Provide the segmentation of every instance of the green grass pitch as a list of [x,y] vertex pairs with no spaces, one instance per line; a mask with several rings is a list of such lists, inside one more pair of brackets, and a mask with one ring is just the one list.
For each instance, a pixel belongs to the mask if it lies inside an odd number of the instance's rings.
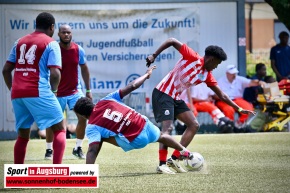
[[[257,193],[290,192],[290,132],[279,132],[275,133],[232,134],[197,134],[188,149],[201,153],[204,157],[206,161],[205,167],[200,172],[191,172],[173,175],[156,174],[155,170],[158,163],[158,143],[151,144],[143,149],[125,153],[119,148],[105,143],[96,162],[100,167],[100,174],[99,189],[3,189],[3,172],[4,164],[13,163],[13,151],[14,141],[0,141],[0,161],[1,165],[0,176],[0,192],[17,193],[34,193],[43,192],[48,193],[53,192],[66,193],[103,192],[126,193],[131,192],[138,193],[142,192],[151,193],[171,193],[175,192],[190,193],[194,192],[201,193],[214,193],[223,192],[235,193],[242,192],[249,193],[253,192]],[[49,164],[52,162],[43,159],[45,151],[45,140],[30,140],[28,147],[26,158],[26,164]],[[78,160],[71,154],[76,140],[70,139],[67,143],[63,164],[85,164],[84,160]],[[83,146],[83,151],[87,150],[87,140],[85,140]],[[180,140],[180,136],[175,136],[176,140]],[[169,153],[173,152],[170,148]]]

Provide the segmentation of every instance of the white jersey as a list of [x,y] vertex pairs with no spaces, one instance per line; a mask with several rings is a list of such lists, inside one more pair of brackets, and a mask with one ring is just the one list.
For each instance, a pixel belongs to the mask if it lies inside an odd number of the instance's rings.
[[[193,86],[190,88],[190,92],[191,98],[194,98],[200,100],[207,100],[210,96],[214,95],[214,93],[205,83],[201,83],[201,84]],[[180,98],[186,102],[188,102],[188,99],[186,90],[184,91],[183,91],[180,97]]]
[[250,86],[250,84],[251,80],[241,76],[236,76],[235,80],[231,83],[230,83],[225,75],[218,80],[218,84],[222,91],[228,95],[230,99],[242,98],[243,96],[244,90],[245,88]]

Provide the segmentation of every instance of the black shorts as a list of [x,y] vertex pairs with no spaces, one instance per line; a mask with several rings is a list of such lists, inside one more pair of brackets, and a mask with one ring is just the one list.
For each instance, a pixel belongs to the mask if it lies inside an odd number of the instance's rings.
[[161,122],[167,120],[174,120],[178,114],[188,111],[191,111],[183,100],[175,100],[170,96],[162,92],[155,88],[154,89],[152,93],[152,103],[153,111],[156,122]]

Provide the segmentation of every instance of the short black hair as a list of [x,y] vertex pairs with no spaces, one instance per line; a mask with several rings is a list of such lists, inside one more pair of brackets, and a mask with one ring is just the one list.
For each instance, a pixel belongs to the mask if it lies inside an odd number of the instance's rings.
[[260,63],[256,64],[255,68],[256,72],[262,69],[262,67],[267,66],[263,63]]
[[50,28],[52,24],[55,24],[55,19],[53,15],[47,12],[43,12],[39,14],[36,19],[36,27],[37,29],[41,29],[45,30],[49,29],[49,26]]
[[211,45],[209,46],[205,49],[205,56],[212,56],[221,60],[224,61],[227,59],[227,55],[226,54],[222,48],[218,46]]
[[283,31],[279,33],[279,38],[286,36],[289,37],[289,34],[285,31]]
[[81,97],[76,103],[74,107],[74,111],[78,114],[83,116],[88,117],[90,116],[93,110],[94,106],[94,105],[91,99],[90,99],[86,97]]

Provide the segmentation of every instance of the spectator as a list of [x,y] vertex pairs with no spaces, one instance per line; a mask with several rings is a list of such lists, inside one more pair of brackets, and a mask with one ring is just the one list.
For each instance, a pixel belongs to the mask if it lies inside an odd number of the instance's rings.
[[194,86],[191,87],[184,91],[181,95],[181,99],[182,99],[186,102],[188,106],[193,112],[196,117],[199,111],[200,112],[207,112],[212,118],[214,123],[219,127],[221,133],[222,132],[232,132],[233,122],[226,117],[214,103],[213,97],[214,93],[205,83],[201,83],[201,84]]
[[276,75],[277,79],[277,81],[281,81],[283,79],[287,79],[290,74],[290,46],[288,45],[289,35],[287,32],[283,31],[279,34],[280,43],[275,46],[271,48],[270,54],[271,66]]
[[[243,96],[243,98],[247,101],[251,103],[255,106],[257,103],[257,97],[259,93],[262,93],[262,88],[259,86],[253,87],[255,86],[251,87],[245,88]],[[264,81],[264,79],[266,76],[266,65],[263,63],[258,63],[255,68],[256,74],[250,78],[253,80],[260,80]]]
[[257,63],[255,68],[256,74],[254,76],[253,75],[251,79],[265,80],[264,79],[267,73],[266,65],[263,63]]
[[[253,105],[245,100],[243,98],[243,93],[245,88],[247,87],[263,85],[265,84],[264,82],[256,79],[257,80],[251,80],[241,76],[236,75],[240,71],[238,71],[235,65],[228,65],[227,68],[226,72],[226,76],[221,77],[218,81],[218,84],[223,92],[227,94],[229,97],[231,99],[239,106],[244,109],[248,109],[253,110]],[[219,100],[215,103],[221,110],[225,115],[225,116],[234,121],[234,119],[235,109],[224,102]],[[239,113],[240,115],[237,125],[240,126],[246,121],[249,115],[247,114],[243,114]]]

